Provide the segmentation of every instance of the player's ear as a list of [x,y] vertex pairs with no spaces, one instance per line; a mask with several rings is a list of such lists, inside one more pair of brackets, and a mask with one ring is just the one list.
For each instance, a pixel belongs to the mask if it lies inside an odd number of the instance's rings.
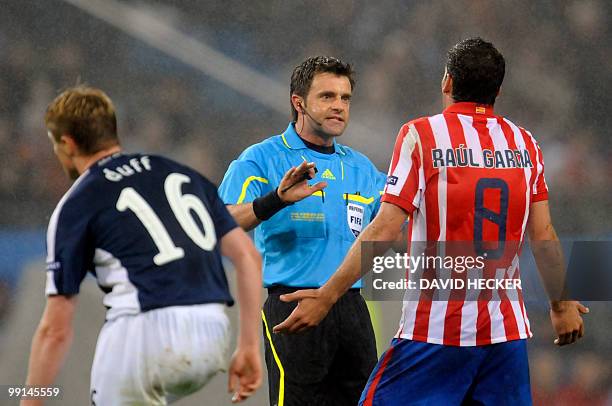
[[77,144],[72,136],[68,134],[63,134],[60,138],[58,144],[57,142],[57,147],[66,155],[70,157],[78,155],[79,149]]
[[451,96],[452,94],[452,82],[453,82],[452,78],[449,73],[445,70],[441,85],[441,89],[443,94]]

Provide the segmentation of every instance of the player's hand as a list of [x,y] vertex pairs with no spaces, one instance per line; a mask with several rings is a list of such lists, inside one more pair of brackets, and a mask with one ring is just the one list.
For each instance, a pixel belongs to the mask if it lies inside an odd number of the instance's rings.
[[286,203],[293,203],[301,200],[309,196],[318,191],[320,191],[327,186],[327,182],[319,182],[311,186],[308,184],[308,180],[303,177],[307,174],[310,179],[314,178],[315,174],[315,164],[312,162],[309,163],[304,161],[297,167],[293,167],[286,172],[281,181],[278,188],[278,194],[281,200]]
[[287,302],[298,301],[298,305],[293,311],[287,319],[273,328],[273,333],[284,333],[291,334],[301,332],[318,325],[326,316],[334,303],[328,296],[324,294],[321,288],[315,289],[301,290],[288,294],[280,295],[280,301]]
[[584,335],[584,323],[581,314],[589,313],[589,309],[577,301],[560,301],[554,303],[550,311],[550,315],[553,326],[557,336],[553,343],[560,346],[574,343]]
[[233,393],[232,400],[233,403],[241,402],[253,394],[260,386],[262,382],[262,369],[260,351],[256,345],[251,347],[237,348],[232,357],[230,364],[228,376],[228,392]]

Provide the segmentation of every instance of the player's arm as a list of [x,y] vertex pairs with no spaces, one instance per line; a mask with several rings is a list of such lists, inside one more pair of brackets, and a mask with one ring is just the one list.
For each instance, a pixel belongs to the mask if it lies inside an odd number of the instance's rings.
[[531,204],[527,227],[531,247],[539,271],[550,299],[550,317],[557,336],[554,344],[561,345],[572,344],[584,335],[584,324],[580,313],[588,313],[588,308],[576,301],[566,300],[564,296],[565,278],[565,271],[563,254],[560,243],[551,219],[548,201],[544,200]]
[[[48,386],[52,385],[58,374],[71,345],[73,334],[73,318],[76,305],[76,296],[67,296],[57,295],[48,297],[44,312],[32,341],[26,385],[33,385]],[[32,406],[42,404],[39,400],[22,401],[21,405]]]
[[361,256],[362,242],[384,241],[389,242],[396,239],[408,214],[400,207],[390,203],[383,202],[378,214],[374,219],[359,236],[353,244],[343,262],[338,269],[326,283],[319,289],[302,290],[289,294],[281,295],[280,299],[287,302],[298,300],[298,305],[287,319],[272,329],[276,333],[297,333],[317,325],[327,314],[335,302],[358,280],[363,276],[361,266]]
[[[375,200],[374,204],[375,204],[370,221],[372,221],[377,215],[380,210],[382,202],[382,196],[383,196],[386,184],[387,176],[385,173],[381,172],[377,169],[372,164],[374,172],[373,176],[374,180],[375,188],[374,192]],[[404,223],[395,239],[396,242],[400,243],[406,240],[406,233],[409,217],[406,217]]]
[[268,219],[288,205],[292,204],[305,198],[316,192],[321,190],[327,186],[327,182],[319,182],[311,186],[308,183],[308,179],[312,179],[315,174],[315,163],[304,162],[297,167],[293,167],[286,172],[277,188],[266,195],[259,197],[252,202],[227,206],[228,210],[237,222],[244,230],[249,231],[255,228],[263,221]]
[[239,317],[240,323],[237,347],[232,359],[229,371],[229,390],[234,393],[232,400],[236,402],[244,400],[249,396],[261,385],[262,377],[262,369],[260,355],[260,335],[259,331],[260,321],[262,275],[261,270],[262,264],[261,257],[248,236],[241,228],[235,228],[223,236],[221,240],[221,250],[223,255],[229,258],[235,267],[238,289]]

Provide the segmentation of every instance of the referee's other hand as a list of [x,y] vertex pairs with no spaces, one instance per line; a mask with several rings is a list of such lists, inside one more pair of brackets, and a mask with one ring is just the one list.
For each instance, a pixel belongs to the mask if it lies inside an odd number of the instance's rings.
[[286,320],[272,328],[274,333],[279,333],[292,334],[302,332],[318,325],[325,317],[333,305],[333,301],[323,295],[321,289],[308,289],[306,290],[301,290],[288,294],[280,295],[280,301],[287,302],[298,301],[298,305]]
[[315,163],[303,161],[299,166],[290,168],[283,177],[279,185],[277,193],[282,201],[290,204],[301,200],[327,187],[327,183],[323,181],[310,185],[308,184],[308,180],[313,179],[316,173]]

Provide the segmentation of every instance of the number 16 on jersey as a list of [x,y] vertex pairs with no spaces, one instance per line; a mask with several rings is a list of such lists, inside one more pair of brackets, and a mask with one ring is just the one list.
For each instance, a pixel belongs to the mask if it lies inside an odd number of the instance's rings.
[[[203,202],[196,196],[192,194],[181,194],[181,188],[184,183],[190,183],[191,179],[184,174],[172,173],[165,178],[164,187],[167,200],[177,220],[185,232],[197,246],[207,251],[212,251],[216,243],[216,235],[213,221]],[[156,265],[160,266],[184,257],[184,250],[175,245],[162,222],[148,202],[132,187],[126,187],[121,192],[116,204],[117,211],[123,212],[129,209],[135,214],[147,230],[158,249],[159,253],[154,256],[153,261]],[[200,229],[191,214],[191,210],[197,215],[203,226],[204,234]]]

